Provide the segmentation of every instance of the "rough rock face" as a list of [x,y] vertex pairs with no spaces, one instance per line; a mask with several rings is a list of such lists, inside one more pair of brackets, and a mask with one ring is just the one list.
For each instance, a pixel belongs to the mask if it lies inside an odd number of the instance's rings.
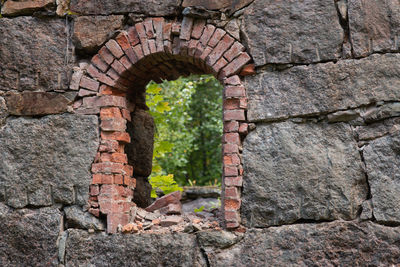
[[83,211],[81,207],[75,206],[69,206],[64,208],[64,210],[66,218],[66,224],[68,228],[92,229],[95,230],[105,230],[106,228],[103,222],[98,219],[88,212]]
[[341,123],[328,125],[320,124],[297,124],[290,122],[285,122],[268,125],[258,125],[255,131],[251,132],[245,140],[243,153],[244,161],[244,182],[242,198],[242,218],[247,227],[262,227],[292,223],[300,219],[315,220],[354,219],[362,202],[366,197],[368,191],[360,157],[350,126]]
[[74,266],[91,264],[97,266],[101,266],[105,264],[112,266],[204,266],[206,265],[201,255],[200,249],[197,247],[195,235],[181,233],[171,234],[161,234],[113,235],[109,236],[102,234],[88,234],[87,231],[74,230],[70,229],[69,231],[66,249],[66,257],[65,261],[67,266]]
[[400,259],[400,245],[398,241],[400,234],[400,227],[391,228],[369,222],[361,223],[337,221],[338,222],[315,224],[302,224],[269,228],[262,230],[252,229],[247,232],[243,240],[229,249],[218,251],[207,252],[210,266],[265,266],[266,262],[270,266],[389,266],[398,264]]
[[[60,19],[25,17],[18,17],[13,19],[3,18],[0,21],[0,60],[0,90],[41,90],[48,91],[68,88],[70,74],[74,61],[74,57],[71,53],[72,44],[69,43],[66,24],[65,19]],[[69,48],[67,51],[67,42]]]
[[128,156],[128,163],[134,167],[134,176],[144,176],[146,177],[150,175],[152,170],[152,161],[153,153],[154,135],[155,127],[153,117],[146,111],[138,108],[135,112],[131,113],[132,122],[127,125],[128,129],[127,130],[131,137],[131,143],[126,145],[126,152]]
[[122,16],[81,16],[76,18],[74,22],[74,28],[73,37],[76,44],[76,48],[82,49],[86,52],[92,53],[96,51],[108,38],[114,31],[121,28],[124,17]]
[[81,116],[65,114],[43,117],[39,119],[31,118],[9,118],[6,125],[0,131],[0,143],[2,160],[0,162],[0,190],[5,190],[7,204],[18,209],[27,205],[40,206],[48,206],[55,202],[68,204],[77,203],[81,205],[85,204],[88,198],[88,191],[91,180],[90,168],[98,147],[98,116]]
[[182,5],[184,7],[188,7],[192,6],[201,7],[212,10],[227,9],[228,9],[232,12],[242,8],[250,3],[254,1],[255,0],[221,0],[217,1],[209,0],[183,0]]
[[350,35],[354,53],[356,57],[366,56],[374,52],[380,52],[399,51],[400,49],[399,43],[400,29],[400,5],[398,1],[373,1],[351,0],[348,3],[348,15],[349,19]]
[[368,145],[365,148],[363,153],[367,168],[368,175],[368,179],[371,190],[373,209],[374,216],[378,222],[389,223],[400,223],[400,163],[400,130],[391,135],[383,137],[373,141]]
[[4,98],[2,97],[0,97],[0,127],[4,122],[5,118],[9,115],[8,112],[7,106]]
[[150,0],[146,1],[138,0],[127,0],[123,1],[117,0],[100,0],[95,2],[91,1],[83,0],[71,0],[70,8],[72,12],[76,12],[83,15],[107,15],[111,14],[132,13],[144,14],[154,16],[165,16],[172,15],[176,14],[181,1],[179,0]]
[[245,12],[243,26],[243,30],[250,53],[252,55],[256,65],[263,65],[267,63],[308,63],[334,59],[340,56],[343,39],[343,30],[340,24],[334,1],[323,1],[315,0],[299,1],[295,0],[285,1],[261,0],[255,0]]
[[304,66],[295,66],[283,71],[270,71],[264,72],[258,76],[246,78],[246,86],[249,98],[249,105],[248,118],[252,121],[277,119],[291,116],[306,115],[328,112],[364,105],[378,101],[391,101],[400,99],[400,54],[388,54],[386,55],[373,55],[367,58],[358,60],[344,60],[337,63],[328,63]]
[[9,0],[4,2],[4,4],[1,9],[1,14],[5,16],[25,15],[34,13],[36,11],[42,10],[51,9],[55,7],[55,1],[53,0],[33,0],[17,1]]
[[18,210],[12,209],[0,202],[0,266],[53,266],[57,265],[57,246],[56,244],[61,221],[61,214],[58,209],[52,208],[43,208],[35,210],[26,209]]

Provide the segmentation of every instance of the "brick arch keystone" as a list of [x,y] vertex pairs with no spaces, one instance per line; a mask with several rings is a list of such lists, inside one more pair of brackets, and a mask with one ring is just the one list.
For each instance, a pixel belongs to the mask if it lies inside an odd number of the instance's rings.
[[96,216],[107,216],[107,232],[116,232],[118,224],[124,225],[129,222],[131,208],[135,205],[132,201],[136,180],[132,177],[134,166],[129,165],[124,149],[125,144],[130,143],[130,137],[126,130],[126,123],[131,120],[130,114],[135,108],[135,102],[131,100],[134,91],[142,90],[149,81],[163,79],[173,80],[182,75],[195,74],[214,74],[224,86],[223,99],[224,99],[223,110],[224,130],[223,137],[223,163],[222,206],[226,228],[233,229],[240,226],[240,214],[242,179],[243,172],[241,152],[241,142],[249,129],[246,120],[247,99],[245,88],[238,73],[252,59],[245,51],[245,47],[222,29],[207,23],[203,20],[186,17],[180,22],[168,22],[162,18],[149,18],[119,33],[114,39],[110,39],[92,58],[84,74],[80,76],[78,99],[74,105],[75,112],[82,114],[97,114],[100,118],[100,143],[97,154],[91,169],[93,176],[89,192],[89,211]]

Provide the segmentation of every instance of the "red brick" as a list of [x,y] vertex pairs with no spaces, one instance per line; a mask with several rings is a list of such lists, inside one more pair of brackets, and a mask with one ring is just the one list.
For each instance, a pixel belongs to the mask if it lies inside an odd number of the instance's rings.
[[92,183],[93,184],[101,184],[102,182],[102,174],[96,173],[97,174],[93,174]]
[[256,74],[255,67],[255,65],[253,64],[248,64],[246,65],[242,68],[242,69],[240,73],[241,76],[245,76],[254,75]]
[[212,67],[214,72],[217,73],[224,67],[229,63],[222,57],[212,66],[214,67]]
[[116,152],[121,153],[125,153],[125,144],[124,143],[120,143],[118,146],[118,148]]
[[247,134],[248,132],[248,124],[246,123],[240,123],[239,132],[241,134]]
[[163,44],[163,30],[164,18],[160,17],[158,18],[153,18],[153,26],[155,31],[156,39],[156,44],[157,52],[162,52],[164,51]]
[[243,45],[236,41],[231,47],[228,51],[227,50],[223,56],[230,62],[231,61],[239,55],[240,55],[241,52],[245,51],[245,47]]
[[246,96],[246,94],[244,86],[226,86],[225,89],[225,97],[229,98],[234,97],[242,97]]
[[234,229],[239,227],[241,225],[237,222],[228,222],[226,225],[227,229]]
[[122,118],[122,115],[120,109],[117,107],[103,107],[105,108],[101,108],[100,114],[100,118],[102,119],[111,118]]
[[228,121],[232,120],[243,121],[245,120],[245,117],[244,110],[225,110],[224,113],[224,121]]
[[238,176],[234,177],[226,177],[224,178],[224,182],[225,186],[236,186],[241,187],[243,184],[243,178],[241,176]]
[[238,147],[238,145],[236,144],[223,144],[223,153],[226,154],[233,153],[237,153],[239,152]]
[[232,99],[224,99],[224,103],[223,106],[224,110],[228,110],[239,109],[240,107],[240,100],[235,98],[234,99],[230,98]]
[[171,31],[173,35],[178,35],[180,34],[181,24],[178,22],[173,22],[171,27]]
[[126,119],[127,121],[131,121],[131,115],[129,110],[127,109],[123,109],[121,110],[122,114],[122,117]]
[[185,40],[190,40],[191,32],[192,32],[193,22],[194,22],[193,18],[185,16],[182,21],[180,35],[180,39]]
[[172,23],[165,23],[163,26],[163,40],[165,40],[172,41],[171,34]]
[[144,59],[143,49],[142,51],[142,46],[139,44],[135,46],[134,45],[133,50],[134,52],[138,60],[138,61],[142,59],[143,57]]
[[239,123],[236,121],[228,121],[230,122],[225,122],[224,125],[224,132],[237,132],[239,129]]
[[194,56],[194,55],[196,51],[197,46],[199,41],[194,39],[192,39],[189,41],[188,48],[188,55],[190,56]]
[[106,74],[114,80],[114,81],[119,80],[120,76],[113,68],[110,68],[107,72]]
[[[129,214],[125,213],[120,213],[109,212],[109,213],[107,216],[107,233],[116,233],[118,228],[118,225],[125,225],[129,223]],[[121,204],[121,208],[122,206],[124,204]],[[112,210],[115,211],[115,209]]]
[[248,103],[247,99],[245,96],[244,98],[240,98],[240,108],[245,109],[247,109]]
[[83,89],[81,88],[78,93],[78,96],[81,97],[92,96],[98,94],[94,91]]
[[100,158],[101,162],[108,162],[123,163],[127,163],[127,155],[123,153],[101,153],[101,157]]
[[200,40],[200,42],[204,49],[206,46],[210,39],[213,35],[215,31],[215,26],[214,26],[210,24],[206,25],[202,34],[199,40]]
[[101,152],[116,152],[118,149],[119,144],[118,141],[112,140],[101,140],[99,148],[100,153]]
[[228,177],[229,176],[238,176],[238,168],[234,166],[225,166],[224,169],[224,176]]
[[97,152],[94,160],[94,163],[96,163],[100,162],[100,152]]
[[188,47],[189,43],[188,41],[180,40],[179,43],[179,54],[183,56],[187,56],[188,54]]
[[136,186],[136,179],[134,178],[129,177],[131,176],[124,176],[124,184],[131,187],[131,188],[135,188]]
[[153,21],[150,19],[146,19],[143,23],[145,29],[146,35],[148,39],[151,39],[155,37],[155,35],[153,27]]
[[146,31],[144,27],[143,23],[138,23],[134,25],[136,26],[135,27],[137,32],[138,33],[142,48],[142,50],[145,56],[150,54],[150,52],[147,41],[147,36]]
[[224,133],[223,136],[223,141],[226,143],[231,143],[240,145],[240,138],[238,133]]
[[102,177],[102,184],[113,184],[114,176],[110,174],[102,174],[101,179]]
[[225,190],[225,198],[229,198],[238,199],[240,198],[240,195],[238,190],[237,187],[226,187]]
[[98,53],[103,60],[109,65],[114,61],[114,57],[110,51],[108,50],[106,46],[103,46],[99,51]]
[[224,211],[224,215],[225,221],[230,222],[238,222],[239,220],[239,214],[235,211]]
[[139,44],[140,41],[139,36],[137,32],[135,27],[133,26],[129,28],[127,32],[128,32],[128,38],[132,47],[138,44]]
[[122,132],[126,130],[126,120],[122,118],[104,118],[106,119],[102,119],[101,122],[100,126],[103,131],[118,131]]
[[231,76],[224,79],[224,84],[231,85],[241,85],[241,81],[238,75],[233,75],[235,76]]
[[150,39],[152,40],[148,40],[149,50],[150,48],[150,53],[153,54],[157,52],[156,43],[154,39]]
[[206,61],[210,66],[214,65],[217,61],[230,47],[233,44],[234,40],[234,39],[227,34],[225,34],[223,38],[220,40],[211,53],[207,56]]
[[[112,63],[111,67],[118,73],[118,77],[119,76],[123,75],[126,71],[126,69],[120,61],[116,60]],[[118,79],[117,77],[116,79]]]
[[149,212],[152,212],[168,205],[168,204],[181,202],[180,201],[181,197],[181,193],[180,191],[176,191],[162,197],[158,199],[154,202],[148,207],[145,210]]
[[225,199],[224,202],[224,210],[227,211],[236,211],[240,209],[241,204],[241,200],[239,199]]
[[103,72],[106,72],[109,66],[106,62],[102,60],[100,56],[97,54],[93,56],[91,60],[92,64],[94,64],[97,68]]
[[[130,70],[132,67],[133,66],[132,63],[127,56],[123,56],[119,61],[124,67],[126,70]],[[132,51],[133,53],[133,50]]]
[[99,217],[100,213],[99,209],[91,208],[89,208],[88,212],[97,217]]
[[202,19],[198,19],[194,22],[193,26],[191,36],[196,39],[199,39],[201,37],[204,27],[206,23],[206,21]]
[[99,71],[94,65],[90,65],[87,70],[87,73],[92,77],[105,84],[110,86],[114,86],[115,84],[115,82],[109,77],[105,74]]
[[97,92],[99,88],[100,83],[96,81],[85,76],[82,76],[81,80],[80,81],[80,87],[85,88],[89,90]]
[[231,165],[238,166],[240,163],[240,159],[238,154],[227,154],[229,155],[224,155],[224,164],[227,165]]
[[131,48],[131,45],[129,41],[129,38],[126,32],[120,32],[115,39],[123,51],[127,50],[127,49]]
[[225,31],[219,28],[217,28],[208,42],[207,45],[211,47],[215,47],[219,42],[224,35],[225,35]]
[[90,195],[93,196],[97,196],[99,193],[99,186],[97,185],[90,185]]
[[122,173],[124,165],[119,163],[105,162],[101,162],[103,163],[96,163],[92,164],[92,172],[95,173],[103,173],[107,174],[114,173]]
[[203,51],[201,55],[200,54],[199,58],[204,61],[208,55],[212,52],[212,48],[208,46],[203,50]]
[[110,95],[106,95],[104,96],[85,97],[83,100],[83,105],[90,108],[95,107],[103,107],[112,106],[124,108],[127,108],[127,101],[125,97]]
[[[102,130],[101,134],[101,138],[105,140],[114,140],[126,143],[130,143],[131,140],[129,134],[125,132],[103,132]],[[118,151],[120,151],[119,149]]]
[[119,174],[115,175],[114,176],[114,184],[121,184],[122,186],[123,182],[123,175]]
[[123,170],[125,175],[130,176],[134,175],[133,174],[133,167],[129,165],[124,165],[124,166]]
[[126,93],[122,91],[116,89],[112,87],[105,85],[101,85],[99,91],[101,95],[112,95],[116,96],[125,97],[126,95]]
[[118,59],[124,55],[124,53],[123,51],[119,45],[115,40],[111,39],[105,44],[105,45],[108,49],[114,56],[114,57]]
[[220,74],[220,75],[222,78],[230,76],[236,74],[240,71],[243,66],[251,60],[250,56],[246,53],[243,53],[240,55],[231,62],[226,66],[223,69]]

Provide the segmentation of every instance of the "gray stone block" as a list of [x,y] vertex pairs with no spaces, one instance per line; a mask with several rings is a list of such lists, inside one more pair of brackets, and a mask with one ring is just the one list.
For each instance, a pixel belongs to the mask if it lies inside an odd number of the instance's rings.
[[299,1],[294,0],[286,1],[260,0],[255,0],[245,12],[242,30],[250,52],[257,66],[259,66],[269,63],[306,63],[317,62],[336,59],[340,57],[343,40],[343,30],[340,24],[334,1],[321,1],[317,0]]
[[[0,131],[0,148],[1,152],[0,171],[0,188],[6,188],[6,196],[8,204],[16,208],[20,208],[29,204],[37,206],[44,206],[51,205],[53,200],[60,203],[70,204],[76,201],[79,205],[84,205],[88,199],[88,192],[91,179],[90,169],[98,147],[98,116],[81,116],[68,114],[47,116],[40,118],[9,118],[6,125]],[[55,196],[50,196],[52,191]]]
[[290,122],[284,122],[268,125],[258,125],[255,131],[251,132],[245,140],[243,156],[244,162],[244,180],[241,211],[243,223],[248,227],[263,227],[293,223],[300,220],[312,220],[316,221],[342,219],[350,220],[355,218],[362,202],[366,198],[368,190],[360,156],[350,126],[343,123],[331,124],[297,124]]

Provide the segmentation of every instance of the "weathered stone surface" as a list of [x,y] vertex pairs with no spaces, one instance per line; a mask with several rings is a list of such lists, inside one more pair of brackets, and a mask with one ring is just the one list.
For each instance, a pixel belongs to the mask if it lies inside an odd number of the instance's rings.
[[50,9],[54,9],[55,5],[55,0],[35,0],[17,1],[7,0],[3,5],[1,9],[1,14],[5,16],[6,16],[29,15],[36,11],[47,9],[48,10]]
[[114,15],[110,16],[80,16],[75,19],[74,23],[74,27],[73,38],[78,49],[82,49],[88,53],[92,53],[96,51],[104,42],[108,40],[110,36],[114,33],[114,31],[121,28],[123,23],[124,17],[121,15]]
[[222,248],[227,248],[237,243],[240,239],[241,238],[237,236],[231,232],[223,231],[201,231],[197,233],[199,244],[202,248],[207,247]]
[[315,224],[302,224],[268,228],[263,230],[252,229],[247,231],[243,240],[232,247],[221,251],[215,250],[207,252],[210,266],[267,266],[287,266],[391,266],[399,263],[400,255],[400,246],[399,242],[400,227],[391,228],[368,222],[361,223],[337,221],[338,222]]
[[57,241],[61,220],[61,214],[58,209],[52,208],[43,208],[35,210],[26,209],[18,210],[12,209],[0,202],[0,266],[57,266]]
[[370,57],[358,60],[343,60],[336,63],[327,63],[304,66],[296,66],[283,71],[272,71],[264,72],[258,76],[246,77],[246,86],[249,99],[249,106],[248,117],[250,121],[265,120],[284,118],[289,116],[308,115],[320,113],[331,112],[342,109],[352,108],[379,101],[394,101],[400,99],[400,54],[387,54],[385,55],[371,55]]
[[376,107],[371,107],[361,114],[364,120],[368,123],[381,120],[392,117],[399,117],[400,115],[400,102],[396,102],[398,103],[389,103]]
[[165,16],[172,15],[176,14],[181,1],[179,0],[150,0],[146,1],[138,0],[127,0],[123,1],[115,0],[101,0],[96,2],[85,0],[71,0],[70,8],[72,12],[76,12],[83,15],[101,15],[134,13],[150,15],[155,16]]
[[60,89],[67,89],[69,84],[70,75],[75,59],[71,52],[72,46],[68,39],[68,28],[64,19],[24,17],[18,17],[13,19],[3,18],[0,21],[0,83],[0,90],[37,90],[48,91]]
[[340,55],[343,39],[343,30],[340,24],[334,1],[321,1],[317,0],[299,1],[294,0],[286,1],[260,0],[255,0],[253,4],[246,10],[243,23],[243,32],[245,36],[250,53],[258,66],[268,63],[288,63],[292,62],[301,63],[305,63],[316,62],[338,58]]
[[71,101],[69,100],[63,95],[59,93],[39,92],[26,92],[18,93],[10,92],[5,95],[5,97],[10,115],[40,115],[55,114],[62,113],[67,111],[68,105]]
[[357,126],[355,129],[356,132],[359,140],[372,140],[381,137],[390,133],[396,131],[396,129],[400,129],[400,117],[396,117],[398,118],[393,118],[378,122],[376,122],[366,126]]
[[88,198],[88,191],[91,180],[90,167],[96,154],[98,146],[98,116],[82,116],[65,114],[63,115],[50,115],[39,119],[31,118],[9,118],[6,125],[0,131],[0,148],[1,152],[0,171],[0,188],[6,189],[7,203],[12,206],[18,208],[31,204],[36,206],[51,205],[53,196],[54,201],[68,204],[75,203],[85,205]]
[[247,5],[254,1],[255,0],[221,0],[217,1],[207,0],[183,0],[182,5],[183,7],[198,6],[203,7],[207,9],[213,10],[226,9],[230,10],[232,12],[242,8]]
[[130,114],[132,119],[131,123],[127,123],[127,131],[130,135],[132,140],[131,143],[126,145],[126,152],[128,156],[128,163],[133,166],[135,166],[134,171],[134,176],[144,176],[146,177],[150,175],[152,170],[152,161],[153,153],[154,135],[155,127],[153,118],[146,110],[138,109],[134,112]]
[[373,210],[374,216],[378,222],[391,223],[393,222],[400,223],[400,149],[400,129],[398,131],[388,136],[383,137],[373,141],[369,145],[365,147],[363,152],[368,174],[368,180],[371,190]]
[[249,227],[262,227],[292,223],[302,219],[315,220],[354,219],[362,202],[367,196],[367,187],[360,156],[350,126],[342,123],[332,124],[297,124],[290,122],[284,122],[267,125],[258,125],[255,131],[251,132],[245,140],[243,156],[244,160],[244,180],[241,211],[244,224]]
[[114,235],[94,234],[90,235],[86,231],[74,230],[70,229],[67,242],[66,255],[66,266],[74,266],[92,264],[96,266],[101,266],[105,264],[112,266],[205,266],[205,261],[201,258],[200,251],[196,244],[196,236],[182,233],[168,234],[144,234],[124,235],[118,234]]
[[104,222],[103,222],[88,212],[84,212],[81,207],[75,206],[69,206],[64,208],[64,210],[66,217],[66,223],[68,228],[92,229],[97,230],[105,230],[105,226]]
[[353,47],[354,56],[359,57],[366,56],[374,52],[380,52],[399,51],[400,49],[399,41],[400,35],[400,5],[398,1],[385,1],[373,0],[369,1],[355,0],[350,0],[348,3],[348,12],[351,43]]

